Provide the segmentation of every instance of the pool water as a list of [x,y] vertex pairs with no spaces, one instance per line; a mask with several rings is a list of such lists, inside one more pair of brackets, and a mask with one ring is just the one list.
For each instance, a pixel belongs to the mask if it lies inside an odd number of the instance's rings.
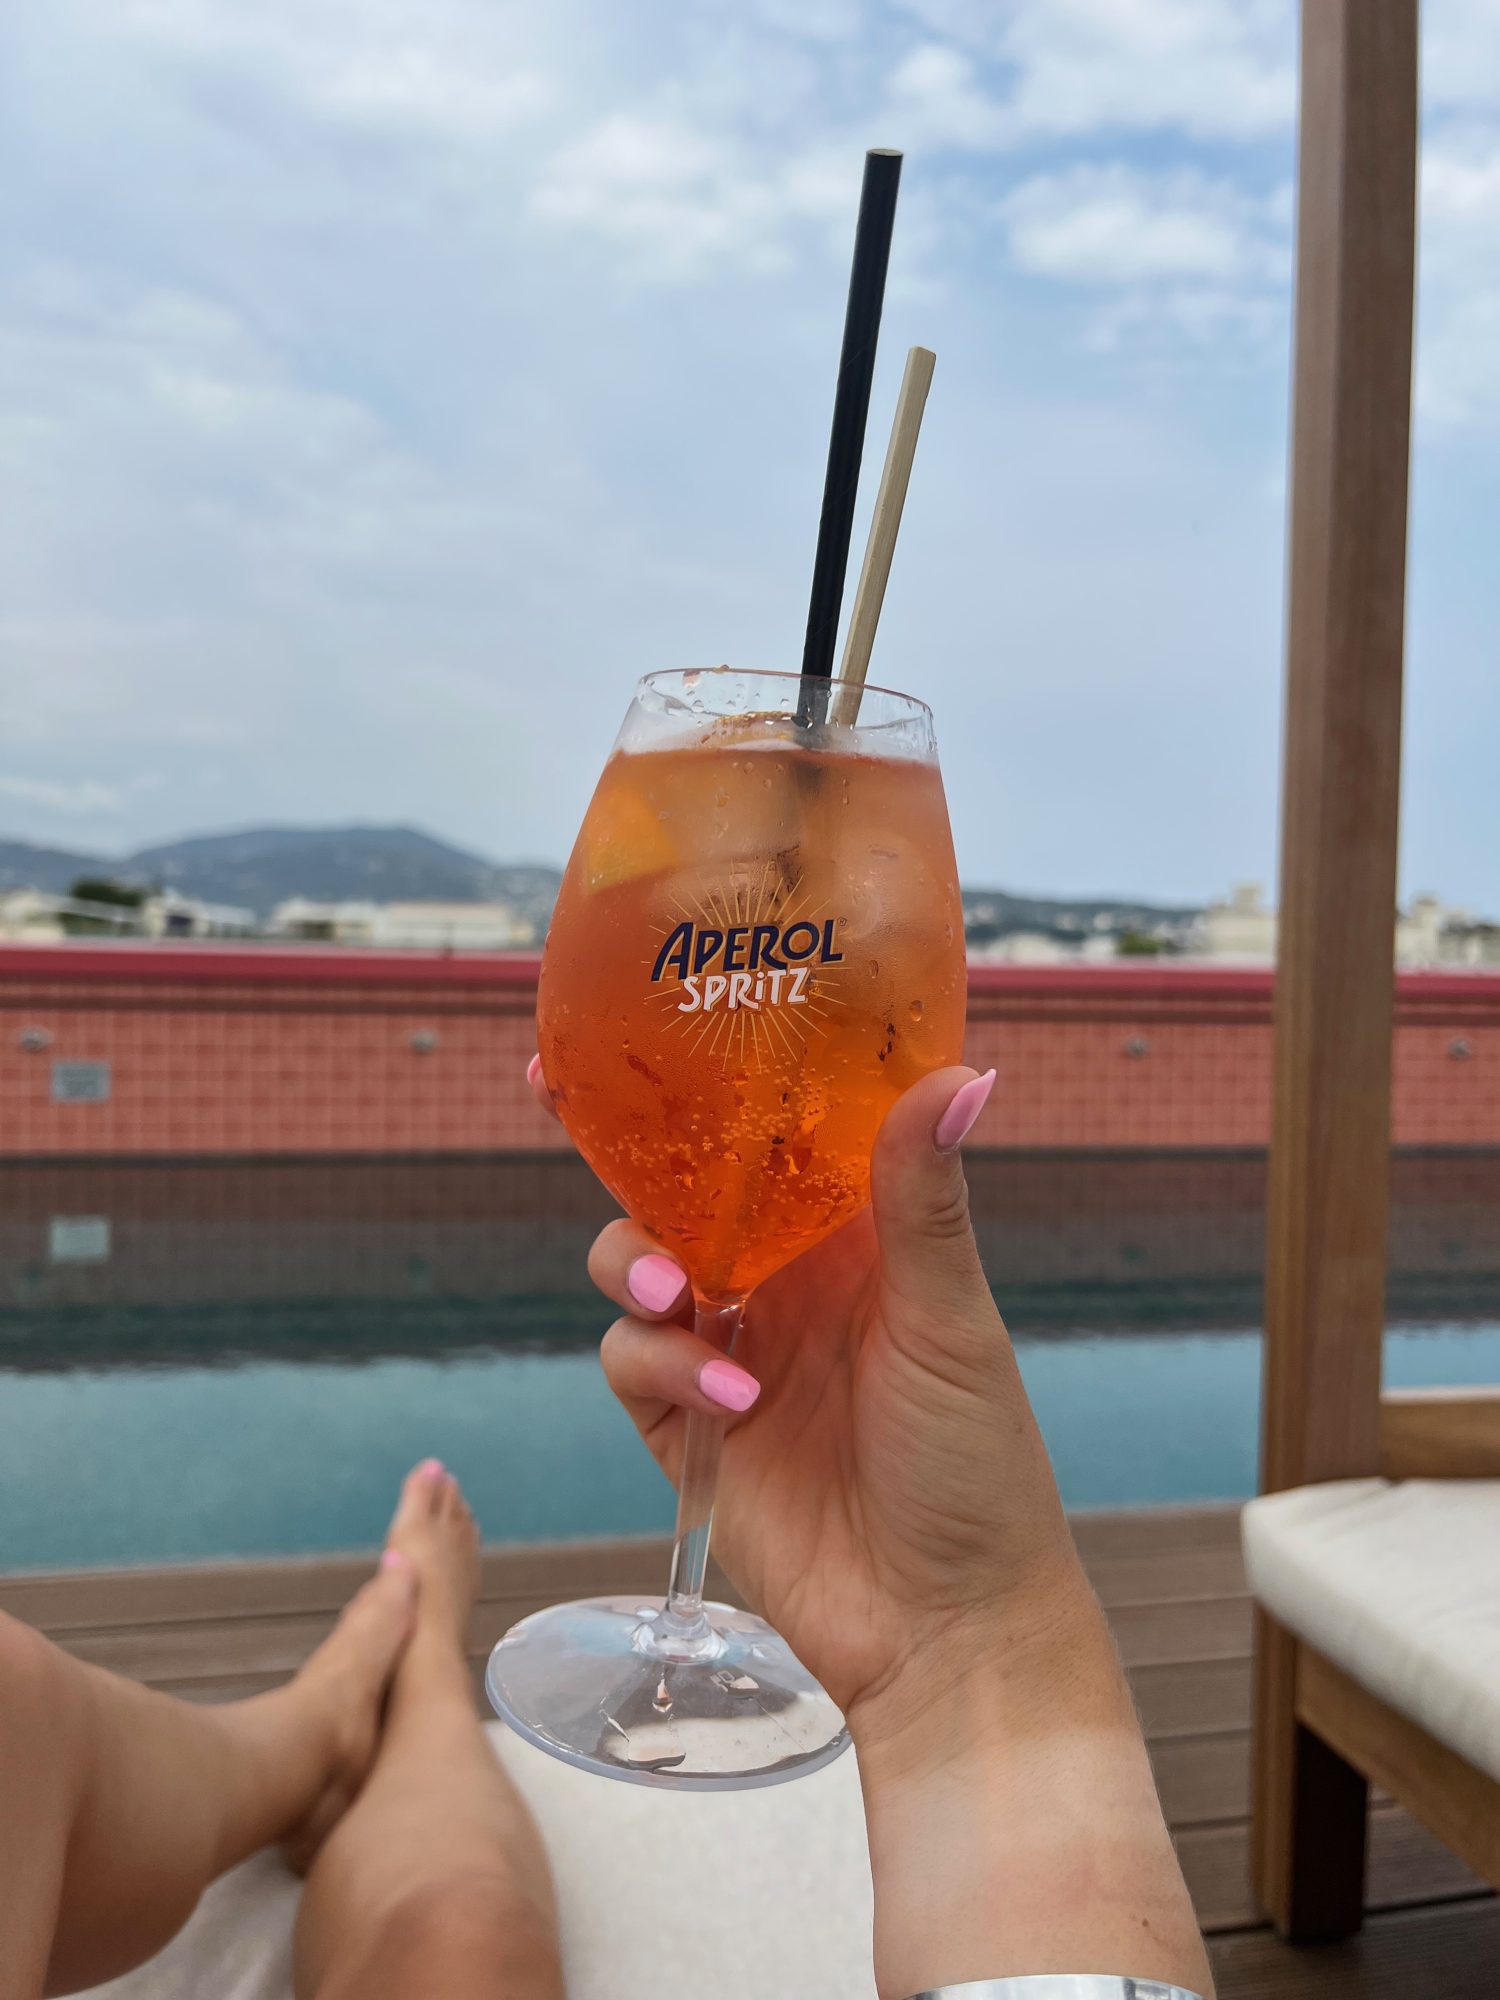
[[[439,1455],[461,1475],[489,1540],[537,1540],[660,1531],[671,1526],[671,1495],[601,1380],[594,1346],[613,1313],[581,1279],[583,1251],[610,1208],[575,1161],[0,1169],[0,1570],[352,1549],[378,1541],[398,1478],[416,1458]],[[970,1167],[981,1246],[1068,1504],[1079,1507],[1232,1499],[1254,1490],[1259,1369],[1258,1294],[1264,1163],[1252,1157],[1072,1159],[1042,1156],[978,1159]],[[1398,1162],[1386,1378],[1397,1385],[1500,1382],[1500,1157],[1463,1154]]]

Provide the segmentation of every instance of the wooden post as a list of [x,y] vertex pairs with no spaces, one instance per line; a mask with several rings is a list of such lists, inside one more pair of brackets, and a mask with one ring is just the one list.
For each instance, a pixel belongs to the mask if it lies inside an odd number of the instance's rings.
[[[1268,1228],[1261,1484],[1264,1490],[1373,1472],[1379,1467],[1379,1397],[1384,1301],[1417,142],[1417,0],[1304,0],[1279,940]],[[1359,1925],[1366,1786],[1348,1766],[1298,1731],[1294,1713],[1295,1642],[1262,1619],[1258,1650],[1253,1862],[1258,1896],[1281,1928],[1298,1937],[1338,1935]]]

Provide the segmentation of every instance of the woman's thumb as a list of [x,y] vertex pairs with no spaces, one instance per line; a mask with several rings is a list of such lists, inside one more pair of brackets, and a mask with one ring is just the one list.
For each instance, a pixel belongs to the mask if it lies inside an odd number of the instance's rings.
[[948,1068],[925,1077],[896,1102],[884,1121],[872,1159],[872,1202],[880,1254],[882,1282],[904,1305],[954,1310],[981,1296],[988,1306],[990,1294],[982,1272],[970,1224],[966,1183],[957,1149],[987,1103],[996,1079],[993,1069],[982,1077],[965,1068]]

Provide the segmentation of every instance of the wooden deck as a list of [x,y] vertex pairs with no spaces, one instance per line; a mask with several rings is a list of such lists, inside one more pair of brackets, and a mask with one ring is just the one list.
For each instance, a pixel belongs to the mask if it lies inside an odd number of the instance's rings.
[[[1091,1577],[1110,1616],[1147,1732],[1161,1793],[1201,1920],[1211,1936],[1221,2000],[1491,2000],[1500,1974],[1500,1903],[1420,1827],[1387,1801],[1372,1813],[1369,1901],[1373,1913],[1362,1936],[1349,1945],[1298,1952],[1281,1945],[1257,1920],[1246,1885],[1251,1623],[1232,1508],[1077,1515],[1074,1525]],[[369,1567],[368,1558],[331,1558],[147,1571],[94,1573],[0,1580],[0,1608],[33,1623],[88,1659],[193,1698],[223,1698],[272,1685],[297,1666]],[[488,1551],[472,1643],[476,1671],[494,1640],[519,1615],[562,1597],[659,1587],[667,1556],[664,1543],[638,1540]]]

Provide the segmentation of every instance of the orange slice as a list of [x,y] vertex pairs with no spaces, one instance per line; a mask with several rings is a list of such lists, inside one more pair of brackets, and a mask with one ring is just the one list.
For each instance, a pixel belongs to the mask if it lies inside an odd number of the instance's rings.
[[650,803],[630,787],[617,786],[607,800],[600,801],[590,819],[587,832],[587,877],[590,890],[595,892],[676,867],[679,857],[674,843]]

